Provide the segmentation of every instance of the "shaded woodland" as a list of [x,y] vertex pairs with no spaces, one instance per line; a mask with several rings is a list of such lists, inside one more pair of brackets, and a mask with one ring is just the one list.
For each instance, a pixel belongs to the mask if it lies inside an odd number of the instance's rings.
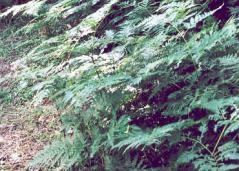
[[[24,166],[24,170],[97,170],[122,171],[126,170],[185,171],[228,171],[239,170],[239,38],[239,0],[231,0],[115,0],[18,0],[6,1],[2,0],[0,4],[0,65],[2,69],[0,84],[0,101],[5,113],[11,109],[5,106],[25,106],[34,123],[31,127],[38,128],[40,134],[44,134],[44,127],[48,130],[43,142],[44,148],[39,146],[39,152],[29,159]],[[55,110],[46,110],[51,106]],[[41,106],[41,112],[35,112]]]

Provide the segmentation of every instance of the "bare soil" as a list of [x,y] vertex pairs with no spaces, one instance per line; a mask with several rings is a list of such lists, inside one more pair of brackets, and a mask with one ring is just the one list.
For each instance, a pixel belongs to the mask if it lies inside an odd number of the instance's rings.
[[10,72],[11,72],[11,68],[9,63],[5,62],[4,60],[0,60],[0,76],[2,77]]
[[27,162],[32,159],[35,154],[42,149],[47,144],[56,136],[59,135],[59,123],[58,119],[59,117],[57,112],[52,106],[48,106],[40,107],[34,109],[25,107],[3,107],[0,110],[0,171],[15,171],[26,170]]

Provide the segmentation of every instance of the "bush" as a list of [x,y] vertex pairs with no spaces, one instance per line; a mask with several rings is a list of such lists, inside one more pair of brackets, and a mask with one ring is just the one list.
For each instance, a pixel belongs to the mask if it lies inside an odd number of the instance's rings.
[[[86,1],[64,0],[51,4],[39,3],[36,9],[38,13],[35,19],[20,28],[18,33],[28,36],[39,35],[41,40],[21,60],[25,65],[18,76],[17,81],[27,86],[20,86],[15,90],[23,93],[25,89],[33,95],[32,104],[37,105],[49,98],[53,100],[62,114],[61,118],[63,125],[61,139],[57,140],[42,151],[29,163],[29,169],[52,169],[59,168],[67,170],[152,170],[230,170],[239,168],[238,128],[238,73],[239,62],[238,53],[238,11],[231,7],[226,11],[231,16],[225,20],[218,17],[227,4],[212,7],[211,2],[207,1],[201,4],[196,4],[190,0],[181,1],[165,0],[159,2],[155,0],[123,1],[114,0],[106,1]],[[52,34],[45,36],[37,30],[47,30]]]

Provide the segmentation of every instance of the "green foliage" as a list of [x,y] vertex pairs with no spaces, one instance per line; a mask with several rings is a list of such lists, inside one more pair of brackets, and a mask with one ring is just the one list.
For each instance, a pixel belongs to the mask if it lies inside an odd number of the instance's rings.
[[112,147],[114,149],[120,149],[124,147],[126,147],[124,151],[124,153],[128,150],[132,149],[136,149],[140,148],[144,149],[146,146],[150,146],[160,144],[168,138],[166,137],[169,137],[173,135],[173,133],[177,133],[178,130],[191,126],[191,122],[189,121],[183,121],[181,122],[175,123],[166,125],[161,127],[155,128],[150,132],[141,130],[140,128],[136,127],[131,128],[132,130],[128,132],[127,133],[127,138],[124,136],[117,144]]
[[12,101],[12,97],[10,92],[8,91],[10,90],[0,90],[0,103],[10,103]]
[[236,9],[230,7],[230,19],[225,20],[216,18],[229,3],[221,4],[213,8],[213,2],[208,1],[200,5],[190,0],[181,1],[175,0],[163,0],[159,2],[154,0],[136,0],[120,1],[116,0],[100,1],[88,1],[63,0],[53,3],[42,1],[37,1],[36,8],[30,12],[28,7],[33,1],[0,14],[1,21],[11,13],[13,19],[29,17],[26,24],[19,20],[17,32],[7,35],[13,37],[20,36],[32,39],[25,39],[15,48],[25,52],[21,59],[14,63],[19,68],[14,91],[25,100],[31,100],[33,105],[41,105],[45,99],[53,99],[59,110],[62,114],[61,118],[63,125],[61,139],[48,146],[29,163],[28,169],[103,170],[203,170],[235,170],[239,168],[238,147],[239,140],[238,133],[238,93],[239,64],[238,51],[238,13]]
[[[198,153],[197,151],[192,151],[184,153],[180,156],[177,162],[178,164],[189,163],[193,163],[193,164],[197,170],[202,170],[200,171],[207,170],[217,170],[221,171],[230,170],[236,170],[239,168],[239,164],[238,163],[234,163],[232,162],[238,160],[238,154],[239,156],[238,149],[238,144],[232,141],[227,143],[226,143],[218,148],[218,152],[213,155],[206,155],[206,156]],[[224,165],[226,164],[224,163],[230,163],[228,164]]]
[[79,137],[74,137],[74,140],[69,139],[65,139],[61,141],[56,141],[52,144],[49,146],[45,147],[45,148],[42,152],[37,155],[35,160],[30,162],[28,168],[29,169],[34,169],[38,168],[51,169],[61,166],[61,169],[66,169],[66,170],[71,168],[78,163],[79,164],[81,163],[82,159],[81,155],[84,155],[84,149],[85,143],[81,136],[77,136]]

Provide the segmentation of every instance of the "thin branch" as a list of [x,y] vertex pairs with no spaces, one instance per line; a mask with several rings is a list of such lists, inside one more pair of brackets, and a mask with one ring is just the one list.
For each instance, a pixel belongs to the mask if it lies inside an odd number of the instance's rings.
[[189,138],[187,139],[191,140],[201,145],[204,149],[208,151],[211,156],[213,156],[213,153],[208,147],[198,140],[188,137],[185,138]]
[[229,124],[225,125],[216,143],[212,152],[213,154],[214,155],[217,148],[221,140],[228,125]]

